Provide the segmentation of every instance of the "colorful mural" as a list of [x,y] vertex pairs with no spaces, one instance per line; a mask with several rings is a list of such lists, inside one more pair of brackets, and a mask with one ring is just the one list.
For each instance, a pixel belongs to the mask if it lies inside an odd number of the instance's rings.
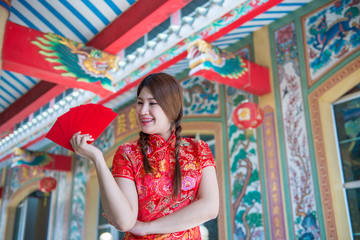
[[[24,138],[21,142],[18,143],[19,146],[23,146],[36,139],[40,138],[40,137],[45,135],[50,129],[52,125],[52,124],[47,125],[49,126],[44,126],[44,128],[41,128],[37,131],[31,134],[28,138]],[[0,163],[0,168],[2,168],[6,166],[11,165],[13,159],[5,157],[8,156],[11,154],[12,154],[13,149],[11,148],[7,149],[9,150],[0,153],[0,159],[6,159],[5,161],[1,162]]]
[[317,210],[315,201],[313,179],[307,134],[301,84],[300,73],[294,23],[290,23],[274,32],[277,61],[277,73],[279,82],[280,96],[284,134],[284,140],[286,153],[290,192],[291,198],[293,220],[296,239],[320,239],[320,235],[317,218]]
[[4,233],[5,231],[5,227],[7,216],[7,208],[9,201],[9,193],[10,185],[6,183],[12,182],[11,181],[11,170],[10,168],[6,168],[5,176],[5,184],[7,184],[6,185],[2,191],[1,205],[0,214],[0,233]]
[[35,187],[33,186],[38,186],[38,181],[45,175],[49,173],[41,169],[33,168],[16,167],[14,168],[7,168],[6,175],[6,186],[3,193],[0,220],[1,224],[0,228],[0,232],[3,233],[5,227],[7,216],[8,210],[7,212],[8,205],[12,199],[23,200],[28,196],[23,194],[29,189]]
[[144,76],[163,64],[185,52],[189,43],[194,41],[198,39],[209,39],[213,35],[243,17],[246,17],[246,15],[253,11],[257,11],[269,2],[268,0],[247,0],[236,8],[232,10],[226,14],[202,29],[198,32],[186,38],[171,48],[165,51],[164,53],[143,65],[133,72],[128,76],[124,79],[120,81],[115,83],[115,87],[116,91],[123,88],[125,85],[125,83],[131,83]]
[[266,189],[268,201],[269,217],[270,221],[270,225],[269,229],[271,234],[271,239],[276,240],[281,240],[286,238],[286,230],[284,214],[284,210],[282,204],[283,195],[282,191],[280,170],[278,154],[278,145],[276,139],[275,116],[274,109],[269,106],[265,106],[264,109],[265,114],[263,123],[261,128],[262,130],[263,145],[264,151],[264,158],[266,173],[265,171],[266,179]]
[[69,239],[74,240],[81,240],[84,235],[84,227],[85,205],[85,198],[86,186],[88,166],[88,160],[81,157],[75,157],[75,167],[73,183],[72,198],[71,220],[70,225],[70,234]]
[[183,89],[184,109],[184,116],[194,116],[199,115],[203,116],[212,115],[216,115],[220,114],[220,108],[219,99],[220,95],[219,90],[219,84],[214,82],[209,81],[202,77],[190,77],[181,83]]
[[315,82],[323,75],[354,52],[360,49],[360,6],[358,1],[348,0],[343,0],[339,1],[334,1],[307,15],[302,18],[303,24],[304,42],[304,47],[305,51],[308,75],[308,83],[310,87]]
[[[331,186],[331,176],[329,172],[331,168],[331,163],[328,158],[326,152],[327,139],[325,139],[323,130],[324,124],[322,120],[321,112],[323,111],[321,105],[323,97],[330,91],[337,88],[339,86],[347,85],[349,88],[348,81],[350,76],[360,69],[360,57],[357,58],[345,66],[335,74],[330,77],[327,81],[315,90],[310,93],[308,97],[309,101],[310,118],[313,131],[313,140],[316,159],[319,182],[320,191],[322,198],[322,206],[325,225],[326,235],[328,239],[337,239],[342,230],[340,230],[336,223],[339,222],[343,222],[342,219],[336,218],[335,208],[337,203],[335,199],[332,198],[332,188],[336,186]],[[352,81],[358,81],[357,77]],[[335,99],[336,95],[332,97]]]
[[135,111],[136,104],[134,103],[118,112],[118,116],[116,118],[113,122],[113,127],[114,135],[115,139],[118,139],[124,136],[125,136],[131,132],[139,129],[137,122],[136,113],[136,109]]
[[[51,239],[57,240],[66,239],[67,234],[68,230],[68,218],[69,208],[68,210],[69,203],[70,189],[71,183],[67,182],[67,178],[66,177],[67,173],[65,172],[58,172],[57,182],[56,195],[56,203],[54,211],[55,211],[54,217],[53,238]],[[65,194],[62,193],[67,193]]]
[[199,39],[188,45],[188,55],[190,69],[189,76],[201,76],[209,80],[224,84],[225,85],[240,89],[253,94],[259,95],[263,95],[270,92],[269,74],[268,69],[250,61],[238,55],[228,52],[210,44],[202,39]]
[[250,130],[244,131],[237,128],[233,122],[231,116],[233,111],[245,98],[244,93],[232,87],[226,87],[227,99],[227,117],[228,125],[230,173],[232,198],[231,203],[232,217],[233,239],[239,240],[244,239],[265,239],[263,216],[263,212],[261,192],[261,186],[259,178],[259,174],[258,153],[256,135],[255,130]]

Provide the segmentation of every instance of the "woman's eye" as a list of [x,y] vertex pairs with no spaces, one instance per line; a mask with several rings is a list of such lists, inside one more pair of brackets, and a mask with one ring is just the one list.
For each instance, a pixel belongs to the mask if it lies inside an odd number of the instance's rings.
[[138,105],[142,105],[144,103],[139,101],[137,103]]
[[150,105],[157,105],[157,103],[155,102],[151,102]]

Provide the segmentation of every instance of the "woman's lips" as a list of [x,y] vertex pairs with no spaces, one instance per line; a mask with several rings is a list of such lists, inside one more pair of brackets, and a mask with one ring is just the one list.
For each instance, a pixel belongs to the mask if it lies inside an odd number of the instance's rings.
[[146,125],[152,122],[154,120],[152,119],[141,119],[141,123],[145,125]]

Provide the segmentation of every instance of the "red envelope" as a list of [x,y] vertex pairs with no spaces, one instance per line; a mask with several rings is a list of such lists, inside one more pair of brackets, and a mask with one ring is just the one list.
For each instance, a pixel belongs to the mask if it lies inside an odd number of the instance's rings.
[[47,134],[46,137],[47,138],[52,141],[60,145],[61,146],[70,150],[73,151],[73,149],[70,143],[71,142],[66,140],[68,139],[66,138],[60,125],[59,122],[56,121],[52,127]]
[[93,137],[94,141],[95,141],[106,128],[112,121],[112,120],[116,118],[117,114],[110,109],[106,108],[101,105],[94,105],[93,107],[88,110],[86,116],[82,119],[81,123],[78,128],[79,132],[80,130],[82,134],[89,134]]
[[70,143],[70,140],[75,133],[81,131],[81,134],[90,134],[95,141],[111,122],[116,118],[117,114],[110,109],[99,104],[87,104],[72,108],[67,112],[58,118],[52,127],[47,134],[46,137],[50,140],[69,150],[74,151]]
[[79,107],[72,107],[74,108],[70,108],[69,119],[68,118],[69,122],[69,132],[71,137],[76,133],[74,129],[75,129],[74,126],[75,121],[76,123],[76,119],[78,112]]
[[78,127],[81,123],[82,120],[86,115],[89,109],[93,107],[91,106],[94,104],[87,104],[85,105],[81,105],[77,107],[78,109],[78,111],[76,115],[73,120],[72,127],[76,134],[76,129],[78,129]]

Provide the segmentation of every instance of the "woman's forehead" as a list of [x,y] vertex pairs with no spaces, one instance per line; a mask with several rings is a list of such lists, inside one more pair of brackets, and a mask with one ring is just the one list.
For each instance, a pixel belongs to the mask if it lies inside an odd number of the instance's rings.
[[140,92],[138,98],[145,99],[155,99],[152,93],[148,87],[144,87]]

